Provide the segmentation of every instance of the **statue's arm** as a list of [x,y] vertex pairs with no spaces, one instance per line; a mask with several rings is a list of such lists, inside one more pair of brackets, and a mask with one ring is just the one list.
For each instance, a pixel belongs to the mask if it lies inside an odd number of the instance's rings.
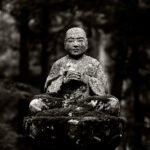
[[102,83],[102,86],[104,86],[105,92],[106,94],[109,93],[109,89],[108,78],[104,70],[104,68],[102,64],[99,64],[98,67],[96,75],[98,80]]
[[89,77],[89,84],[91,88],[91,89],[95,94],[100,96],[103,95],[107,94],[109,93],[109,89],[108,80],[105,72],[104,71],[103,65],[101,64],[100,63],[97,67],[95,74],[95,76]]
[[44,90],[48,93],[57,93],[59,90],[62,84],[63,80],[63,76],[60,68],[60,64],[56,63],[54,63],[50,71],[45,83]]

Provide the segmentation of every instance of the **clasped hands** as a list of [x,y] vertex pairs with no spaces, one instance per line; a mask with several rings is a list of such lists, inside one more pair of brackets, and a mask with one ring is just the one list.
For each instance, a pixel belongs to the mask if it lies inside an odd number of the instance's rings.
[[75,71],[77,72],[73,71],[66,71],[64,74],[64,78],[63,82],[66,83],[67,83],[72,80],[83,81],[85,84],[86,82],[86,75],[84,74],[80,74],[82,73]]

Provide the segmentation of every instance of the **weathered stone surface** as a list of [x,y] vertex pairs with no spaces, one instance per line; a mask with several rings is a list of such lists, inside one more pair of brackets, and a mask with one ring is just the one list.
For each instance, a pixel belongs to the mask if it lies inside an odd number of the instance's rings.
[[[86,95],[87,88],[85,87],[85,94],[80,87],[85,86],[80,82],[75,81],[74,85],[71,81],[64,85],[60,94],[58,98],[47,93],[36,95],[33,97],[33,101],[38,100],[43,103],[43,108],[39,111],[35,112],[32,116],[26,117],[24,121],[25,134],[35,142],[36,149],[48,149],[57,149],[61,148],[72,149],[90,149],[94,147],[109,149],[114,149],[119,143],[123,135],[124,125],[123,120],[118,117],[120,109],[119,101],[114,96],[110,95],[98,96],[96,95],[92,96]],[[109,102],[111,98],[118,101],[117,105],[113,106],[113,103],[109,107]],[[68,93],[69,97],[65,98]],[[73,97],[70,96],[73,94]]]
[[89,149],[91,146],[92,148],[97,146],[100,148],[110,149],[114,149],[119,143],[123,135],[124,129],[124,122],[121,118],[109,115],[101,112],[95,111],[89,111],[85,110],[85,109],[81,111],[76,110],[76,111],[72,108],[56,108],[48,111],[42,112],[39,113],[34,116],[25,117],[24,124],[26,136],[30,137],[30,138],[34,139],[35,143],[36,146],[44,148],[48,147],[52,149],[56,149],[61,147],[69,149]]
[[84,55],[79,59],[77,60],[73,59],[68,55],[56,61],[53,65],[47,78],[47,80],[45,84],[45,89],[47,89],[47,92],[52,93],[58,93],[61,88],[62,85],[68,75],[69,74],[73,73],[74,74],[79,73],[81,76],[81,80],[89,84],[90,87],[92,92],[97,95],[104,95],[107,90],[108,93],[108,86],[107,79],[102,66],[102,63],[99,62],[95,59],[89,56],[85,55]]
[[[123,121],[118,117],[120,110],[119,100],[113,96],[108,95],[108,83],[101,63],[95,59],[84,54],[88,48],[88,44],[85,31],[80,28],[72,28],[67,31],[64,46],[65,44],[65,49],[68,53],[68,55],[56,61],[53,65],[47,78],[45,85],[45,90],[47,94],[42,94],[32,99],[29,106],[31,112],[33,116],[25,118],[24,122],[26,134],[33,139],[37,143],[36,146],[38,145],[37,150],[40,146],[43,149],[49,148],[47,149],[58,149],[62,148],[73,149],[89,149],[98,147],[104,149],[114,149],[118,145],[123,133]],[[58,99],[59,96],[62,99]]]

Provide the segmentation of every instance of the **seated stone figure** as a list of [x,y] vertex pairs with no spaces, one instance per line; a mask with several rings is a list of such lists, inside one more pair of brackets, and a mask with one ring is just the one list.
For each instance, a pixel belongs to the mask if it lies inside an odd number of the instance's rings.
[[[107,112],[112,115],[116,115],[117,116],[119,114],[120,108],[118,99],[110,95],[109,94],[109,88],[107,78],[104,71],[102,64],[102,63],[97,60],[96,59],[86,55],[85,54],[88,48],[88,42],[85,31],[81,28],[76,27],[69,29],[66,33],[64,44],[65,45],[65,49],[68,53],[69,54],[65,56],[54,63],[47,78],[45,85],[45,90],[47,94],[57,97],[59,97],[63,98],[62,106],[64,107],[68,107],[71,105],[67,105],[74,100],[78,101],[78,102],[82,101],[87,97],[93,96],[93,101],[90,101],[89,105],[90,105],[96,109],[102,111]],[[37,99],[33,99],[30,103],[30,108],[31,112],[38,112],[48,108],[47,104],[39,98]],[[103,100],[95,101],[98,96],[103,97]],[[94,96],[97,96],[95,99],[94,100]]]

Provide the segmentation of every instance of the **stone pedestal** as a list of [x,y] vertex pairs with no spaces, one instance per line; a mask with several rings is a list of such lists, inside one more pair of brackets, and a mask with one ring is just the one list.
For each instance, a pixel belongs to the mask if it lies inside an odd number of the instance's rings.
[[35,116],[31,116],[27,117],[24,119],[24,123],[25,135],[32,140],[35,145],[36,149],[45,149],[43,150],[50,149],[83,149],[93,149],[93,148],[113,150],[114,149],[119,145],[121,139],[122,139],[124,131],[124,120],[118,117],[108,115],[101,112],[91,111],[86,112],[71,116],[70,111],[70,110],[64,108],[62,109],[53,109],[50,111],[45,112],[38,114]]

